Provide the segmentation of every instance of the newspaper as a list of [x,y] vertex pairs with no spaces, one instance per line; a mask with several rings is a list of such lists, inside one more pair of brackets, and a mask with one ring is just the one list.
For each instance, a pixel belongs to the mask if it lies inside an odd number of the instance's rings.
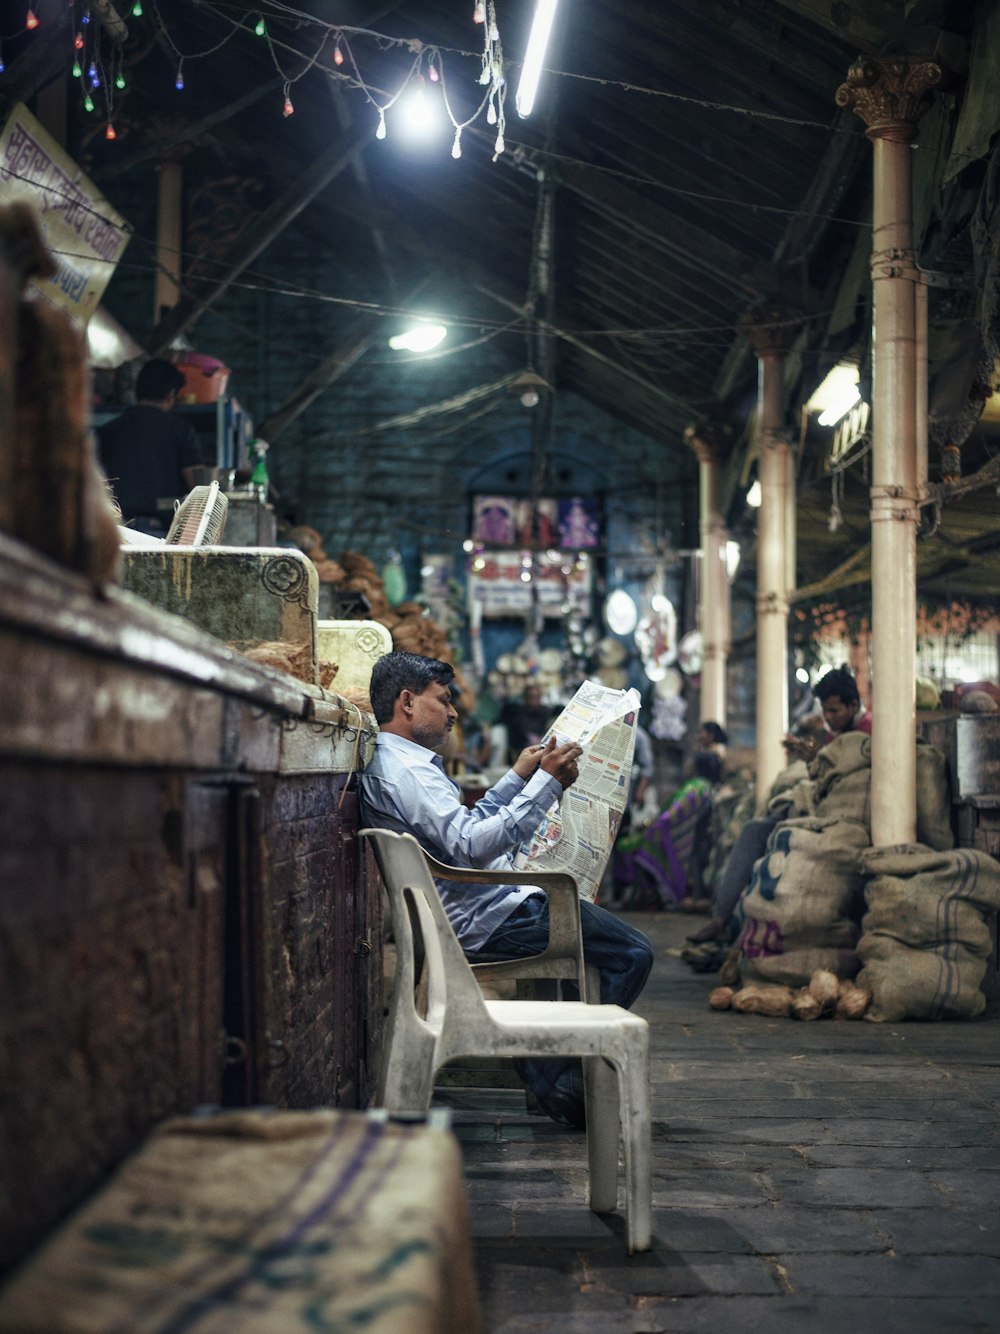
[[581,898],[592,901],[596,896],[626,807],[631,777],[636,726],[640,707],[638,690],[614,690],[589,681],[584,683],[549,729],[543,741],[554,734],[560,743],[572,741],[583,747],[577,781],[554,803],[533,835],[522,846],[515,859],[515,868],[568,871],[575,877]]

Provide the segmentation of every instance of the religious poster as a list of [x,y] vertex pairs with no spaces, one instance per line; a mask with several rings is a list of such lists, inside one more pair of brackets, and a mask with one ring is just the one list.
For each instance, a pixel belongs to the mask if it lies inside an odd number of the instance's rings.
[[5,204],[22,201],[32,205],[39,219],[44,241],[59,269],[51,279],[34,278],[29,286],[69,314],[83,329],[93,313],[130,238],[130,228],[73,161],[22,104],[16,105],[0,132],[0,181]]
[[559,548],[558,511],[558,503],[555,499],[542,498],[533,503],[527,499],[518,499],[516,509],[516,539],[518,544],[525,547],[534,546],[549,548]]
[[495,496],[475,496],[473,507],[473,540],[488,546],[513,545],[516,534],[516,502],[513,497]]
[[560,546],[564,549],[585,549],[599,546],[600,529],[599,502],[593,498],[576,497],[559,502],[559,528]]

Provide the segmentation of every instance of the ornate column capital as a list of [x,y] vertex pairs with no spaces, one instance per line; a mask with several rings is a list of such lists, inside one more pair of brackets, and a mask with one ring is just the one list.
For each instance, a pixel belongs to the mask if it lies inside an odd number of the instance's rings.
[[880,138],[907,144],[912,142],[917,122],[925,107],[928,93],[942,81],[942,67],[935,62],[908,57],[899,57],[886,60],[871,58],[860,59],[849,69],[846,81],[836,90],[835,99],[838,106],[851,109],[865,122],[867,137],[874,140]]
[[739,321],[739,329],[749,340],[757,358],[782,357],[788,352],[800,330],[802,322],[802,311],[776,303],[762,302],[745,313]]
[[732,451],[735,435],[733,428],[726,423],[715,421],[706,421],[689,425],[684,431],[684,441],[694,451],[700,464],[722,464]]

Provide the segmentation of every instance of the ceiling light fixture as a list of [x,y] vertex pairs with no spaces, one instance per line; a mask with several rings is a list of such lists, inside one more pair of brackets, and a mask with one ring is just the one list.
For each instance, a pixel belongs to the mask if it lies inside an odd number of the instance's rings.
[[516,94],[515,102],[518,113],[522,118],[528,117],[533,107],[558,0],[538,0],[529,38],[521,75]]
[[834,425],[861,399],[858,387],[859,375],[857,367],[842,363],[833,367],[809,399],[806,406],[809,411],[819,413],[818,424],[824,426]]
[[397,351],[408,351],[418,353],[430,351],[439,345],[447,335],[447,327],[439,324],[419,323],[389,339],[390,348]]
[[507,385],[510,391],[518,396],[522,405],[530,409],[536,407],[540,401],[543,392],[551,392],[552,386],[542,377],[535,372],[529,370],[519,374]]

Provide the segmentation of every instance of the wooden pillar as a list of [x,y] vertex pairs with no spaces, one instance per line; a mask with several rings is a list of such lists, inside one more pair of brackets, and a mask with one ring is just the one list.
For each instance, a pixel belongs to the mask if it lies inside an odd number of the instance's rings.
[[872,547],[872,750],[871,835],[876,847],[916,841],[915,668],[916,664],[916,531],[920,512],[917,415],[917,271],[912,239],[911,144],[928,91],[941,80],[939,65],[904,57],[885,61],[870,59],[855,63],[835,97],[840,106],[850,106],[865,123],[874,147],[873,246],[871,261],[873,284],[873,433],[871,503]]
[[794,463],[784,421],[783,387],[785,355],[799,327],[799,314],[777,305],[755,307],[740,324],[751,343],[759,364],[758,415],[758,464],[762,497],[758,520],[756,624],[757,650],[756,731],[756,787],[758,798],[764,798],[775,777],[787,763],[782,741],[789,723],[787,629],[790,591],[795,587],[790,562],[794,560]]
[[705,424],[687,427],[684,438],[697,456],[699,467],[701,574],[699,582],[698,624],[702,634],[703,648],[700,694],[700,721],[714,721],[725,727],[727,720],[727,670],[731,639],[730,589],[726,563],[728,534],[721,510],[719,471],[732,446],[731,432],[725,425]]
[[182,166],[180,160],[166,159],[160,163],[158,181],[157,244],[153,323],[159,322],[165,311],[175,308],[180,298],[182,235]]

